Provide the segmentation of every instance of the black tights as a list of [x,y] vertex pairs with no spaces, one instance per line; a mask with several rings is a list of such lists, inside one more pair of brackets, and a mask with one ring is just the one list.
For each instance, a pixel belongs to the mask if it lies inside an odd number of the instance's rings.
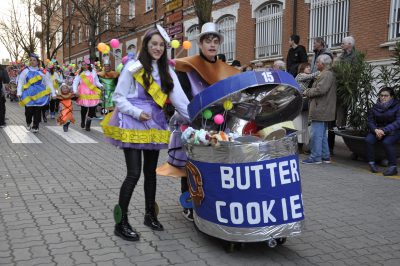
[[145,205],[146,213],[150,212],[154,214],[154,208],[156,193],[156,170],[159,154],[159,150],[143,150],[127,148],[124,148],[124,152],[127,169],[127,175],[122,185],[120,190],[119,201],[119,205],[121,208],[123,214],[127,214],[129,203],[135,187],[140,177],[142,164],[142,159],[141,157],[143,152],[144,161],[143,162],[144,183]]
[[82,123],[85,122],[87,117],[91,118],[95,117],[96,106],[89,107],[81,106],[81,119]]

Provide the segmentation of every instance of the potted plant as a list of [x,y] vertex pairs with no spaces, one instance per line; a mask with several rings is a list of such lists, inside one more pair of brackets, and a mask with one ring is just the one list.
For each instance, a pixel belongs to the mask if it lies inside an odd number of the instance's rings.
[[[377,91],[384,86],[389,86],[394,87],[398,97],[400,92],[399,86],[400,60],[400,42],[396,44],[395,58],[395,62],[392,67],[385,66],[381,66],[379,70],[379,74],[374,74],[375,67],[365,61],[365,54],[357,51],[355,60],[352,64],[341,62],[336,63],[333,68],[336,74],[337,80],[337,90],[338,102],[347,107],[347,122],[346,129],[335,131],[335,134],[341,136],[345,143],[352,153],[352,159],[365,158],[366,150],[365,137],[369,131],[367,123],[367,115],[369,110],[373,105],[377,98]],[[375,157],[377,161],[382,161],[385,157],[385,153],[382,145],[378,142],[375,149]],[[400,156],[400,148],[398,153]]]

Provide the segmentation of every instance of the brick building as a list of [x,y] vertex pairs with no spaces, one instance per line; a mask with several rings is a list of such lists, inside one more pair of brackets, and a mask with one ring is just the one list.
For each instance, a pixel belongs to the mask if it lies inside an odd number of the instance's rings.
[[[300,44],[304,45],[311,56],[313,39],[317,37],[323,37],[331,50],[340,52],[340,44],[343,37],[351,35],[356,39],[356,48],[367,53],[367,59],[376,64],[386,64],[390,62],[391,50],[400,34],[399,22],[400,18],[400,0],[378,0],[372,1],[356,0],[215,0],[212,12],[212,19],[226,38],[219,52],[225,54],[228,62],[238,58],[244,65],[250,62],[262,62],[269,63],[277,59],[285,60],[289,46],[288,41],[291,34],[295,33],[301,36]],[[197,50],[195,38],[199,31],[198,22],[191,0],[119,0],[120,7],[112,11],[99,22],[99,30],[100,40],[107,43],[110,39],[115,38],[120,40],[120,47],[113,50],[118,65],[121,57],[131,51],[135,51],[140,47],[143,34],[156,23],[164,25],[177,40],[192,40],[192,49],[180,53],[180,47],[175,53],[179,53],[179,57],[195,54]],[[86,26],[81,24],[74,18],[73,7],[70,0],[63,0],[65,23],[72,23],[70,37],[67,44],[63,48],[64,61],[70,63],[78,63],[89,55]],[[119,22],[112,25],[111,20]]]

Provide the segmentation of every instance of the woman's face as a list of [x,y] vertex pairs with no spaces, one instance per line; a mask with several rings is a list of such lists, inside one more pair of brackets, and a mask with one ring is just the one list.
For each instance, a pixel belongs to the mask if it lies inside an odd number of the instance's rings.
[[213,61],[215,57],[217,54],[220,43],[220,41],[218,37],[215,37],[211,38],[206,38],[200,43],[199,48],[200,48],[202,53],[205,57],[211,61]]
[[165,50],[165,43],[163,38],[158,34],[154,34],[149,41],[147,45],[147,48],[148,52],[153,59],[156,60],[160,59],[163,54]]
[[35,67],[37,67],[39,62],[38,63],[38,59],[34,57],[30,57],[29,60],[29,62],[30,66]]
[[311,68],[312,67],[308,66],[304,69],[304,73],[309,74],[311,73]]
[[387,91],[382,91],[379,95],[380,102],[383,103],[389,102],[392,98],[389,92]]

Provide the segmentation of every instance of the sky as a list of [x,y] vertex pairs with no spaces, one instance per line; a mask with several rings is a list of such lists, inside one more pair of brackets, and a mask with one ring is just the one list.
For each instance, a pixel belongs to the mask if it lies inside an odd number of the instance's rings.
[[[12,0],[1,0],[1,4],[0,17],[3,18],[4,18],[10,15],[10,11],[12,8]],[[0,63],[2,59],[5,59],[10,57],[6,49],[2,43],[0,43]],[[15,4],[20,4],[20,1],[18,0],[14,0]],[[1,35],[1,31],[0,33]]]

